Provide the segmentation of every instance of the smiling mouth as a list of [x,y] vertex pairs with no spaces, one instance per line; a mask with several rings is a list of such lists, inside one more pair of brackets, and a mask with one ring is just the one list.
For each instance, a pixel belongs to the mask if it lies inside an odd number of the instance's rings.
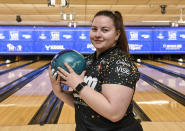
[[98,40],[93,40],[97,43],[102,43],[104,41]]

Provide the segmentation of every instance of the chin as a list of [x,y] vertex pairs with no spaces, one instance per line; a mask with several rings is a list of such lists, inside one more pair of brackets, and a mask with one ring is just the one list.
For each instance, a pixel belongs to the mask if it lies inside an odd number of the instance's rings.
[[104,48],[100,47],[95,46],[96,50],[102,50]]
[[102,44],[93,44],[95,48],[103,48]]

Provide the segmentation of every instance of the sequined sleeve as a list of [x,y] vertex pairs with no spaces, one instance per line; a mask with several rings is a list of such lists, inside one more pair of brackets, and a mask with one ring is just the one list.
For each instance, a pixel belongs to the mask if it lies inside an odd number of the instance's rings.
[[130,57],[124,56],[121,56],[111,59],[111,62],[107,65],[103,80],[103,83],[106,84],[120,84],[128,87],[133,88],[135,87],[136,83],[139,79],[140,75],[137,68],[133,62],[128,58]]

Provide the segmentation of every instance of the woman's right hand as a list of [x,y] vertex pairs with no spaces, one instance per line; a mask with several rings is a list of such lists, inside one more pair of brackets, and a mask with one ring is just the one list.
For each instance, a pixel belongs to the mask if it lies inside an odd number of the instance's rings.
[[62,91],[61,84],[60,80],[61,82],[60,77],[57,77],[57,81],[52,75],[51,68],[51,64],[49,67],[49,71],[48,69],[49,73],[49,77],[51,82],[53,93],[54,91],[55,95],[60,94]]

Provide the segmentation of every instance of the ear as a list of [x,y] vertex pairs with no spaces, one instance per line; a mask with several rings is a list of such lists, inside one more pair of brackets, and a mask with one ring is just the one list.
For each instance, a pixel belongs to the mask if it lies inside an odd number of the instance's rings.
[[115,38],[116,42],[118,40],[121,33],[119,29],[118,31],[117,29]]

